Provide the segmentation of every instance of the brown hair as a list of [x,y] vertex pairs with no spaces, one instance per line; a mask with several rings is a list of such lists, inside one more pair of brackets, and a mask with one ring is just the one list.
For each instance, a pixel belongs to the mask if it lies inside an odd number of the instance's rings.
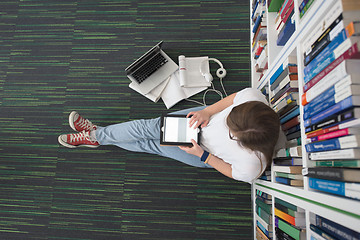
[[280,124],[279,117],[272,108],[260,101],[249,101],[234,107],[228,116],[226,122],[231,132],[236,138],[240,145],[255,152],[260,161],[261,167],[259,177],[262,173],[262,163],[259,152],[265,156],[267,167],[271,164],[274,152],[274,148],[277,142],[279,136]]

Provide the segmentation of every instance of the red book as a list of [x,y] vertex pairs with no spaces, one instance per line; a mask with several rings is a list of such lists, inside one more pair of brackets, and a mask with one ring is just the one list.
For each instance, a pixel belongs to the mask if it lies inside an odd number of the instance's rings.
[[342,129],[331,132],[329,132],[325,134],[320,135],[311,139],[313,143],[313,141],[320,141],[335,138],[348,135],[350,134],[349,132],[349,128],[345,128],[347,129]]
[[302,96],[302,104],[306,106],[306,95],[305,93],[317,83],[325,76],[335,68],[342,62],[346,59],[356,58],[360,58],[360,55],[358,43],[356,43],[353,45],[345,52],[339,57],[336,59],[306,84],[304,85],[303,89],[304,93]]
[[[291,12],[294,8],[294,2],[293,0],[289,0],[286,4],[283,11],[282,11],[280,15],[283,20],[284,18],[284,17],[289,11]],[[291,6],[292,4],[292,8],[291,10]],[[286,22],[285,20],[284,23]],[[290,6],[290,10],[289,8]]]
[[293,127],[300,123],[300,118],[301,117],[297,116],[293,118],[281,125],[282,130],[285,131],[291,128],[292,127]]
[[311,138],[321,135],[325,134],[329,132],[333,132],[334,131],[339,130],[339,125],[334,126],[329,128],[322,129],[322,128],[311,132],[306,134],[307,138]]

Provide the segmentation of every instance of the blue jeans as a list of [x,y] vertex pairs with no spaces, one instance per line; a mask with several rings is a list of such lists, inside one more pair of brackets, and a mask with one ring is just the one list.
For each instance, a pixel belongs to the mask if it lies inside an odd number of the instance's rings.
[[[142,152],[160,155],[161,156],[171,158],[192,166],[206,168],[211,166],[200,161],[199,157],[189,154],[175,146],[160,146],[160,117],[158,118],[145,120],[145,119],[136,120],[112,125],[105,127],[98,127],[95,133],[97,141],[102,145],[114,145],[127,150],[135,152]],[[197,107],[183,110],[172,113],[173,114],[187,114],[192,111],[199,111],[206,107],[200,106],[202,107]]]

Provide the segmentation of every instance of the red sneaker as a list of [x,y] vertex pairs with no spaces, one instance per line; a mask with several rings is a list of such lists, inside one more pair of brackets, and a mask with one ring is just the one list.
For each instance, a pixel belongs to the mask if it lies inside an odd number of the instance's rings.
[[69,148],[84,147],[88,147],[95,148],[99,146],[100,144],[95,140],[90,138],[90,131],[86,132],[87,131],[81,131],[83,132],[72,134],[64,134],[59,136],[58,138],[58,142],[62,145]]
[[75,111],[74,111],[70,113],[69,118],[69,124],[72,129],[79,132],[86,131],[96,130],[97,128],[97,126],[93,124],[87,119],[84,118],[79,114]]

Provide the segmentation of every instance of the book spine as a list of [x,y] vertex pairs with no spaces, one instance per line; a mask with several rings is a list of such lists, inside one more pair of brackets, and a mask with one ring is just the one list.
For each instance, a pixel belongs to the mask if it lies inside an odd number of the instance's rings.
[[290,17],[294,14],[294,3],[292,0],[292,3],[289,8],[287,12],[286,11],[286,15],[283,16],[281,21],[284,23],[286,23]]
[[[349,130],[348,128],[346,129],[342,129],[335,131],[331,132],[321,135],[311,138],[312,143],[313,142],[318,141],[328,140],[329,139],[336,138],[344,136],[349,135]],[[338,128],[338,126],[334,127],[337,128]]]
[[330,160],[328,161],[316,161],[315,164],[316,167],[346,167],[359,168],[360,166],[360,160],[333,160],[335,161]]
[[306,170],[306,174],[305,176],[313,178],[317,178],[330,180],[337,181],[345,181],[343,173],[343,169],[337,168],[315,167],[317,168],[309,168]]
[[[344,61],[334,69],[325,77],[318,82],[315,86],[308,91],[303,94],[302,97],[302,105],[306,106],[307,104],[315,105],[315,103],[310,103],[318,97],[324,92],[332,87],[334,87],[333,91],[335,92],[339,86],[339,85],[342,86],[342,81],[347,81],[345,80],[341,80],[346,76],[347,72],[346,68],[347,66],[347,61]],[[321,101],[321,98],[317,100]],[[328,96],[324,96],[322,97],[326,97]]]
[[302,18],[306,12],[310,7],[315,0],[309,0],[307,4],[306,4],[304,8],[300,13],[300,18]]
[[335,115],[320,122],[316,124],[310,126],[305,129],[305,132],[306,134],[312,131],[321,130],[327,128],[333,127],[340,123],[340,121],[343,125],[345,122],[352,121],[352,120],[355,116],[356,110],[355,108],[344,112],[338,115]]
[[298,88],[294,88],[290,87],[290,83],[288,84],[283,88],[275,95],[271,98],[271,104],[273,104],[279,99],[286,93],[294,92],[298,92]]
[[295,218],[280,210],[276,208],[275,209],[275,215],[289,223],[294,226],[295,226],[296,222],[295,224]]
[[347,98],[334,105],[327,109],[319,113],[311,118],[304,121],[304,126],[307,127],[311,125],[315,124],[329,117],[334,114],[336,114],[353,106],[353,96],[351,96]]
[[277,41],[277,45],[280,46],[284,46],[289,39],[291,37],[295,30],[295,23],[292,22],[292,19],[289,19],[287,24],[285,26],[281,33],[279,35]]
[[[309,111],[309,108],[315,108],[321,103],[333,96],[336,96],[337,102],[341,100],[346,98],[345,95],[351,92],[357,88],[350,85],[359,83],[360,77],[357,75],[346,75],[346,67],[345,62],[340,65],[325,78],[320,81],[315,87],[311,89],[302,96],[302,103],[304,106],[304,111]],[[325,88],[330,87],[327,89]]]
[[254,34],[256,32],[261,22],[261,20],[262,16],[260,15],[259,15],[256,20],[255,23],[255,24],[252,31]]
[[255,202],[256,202],[256,205],[257,203],[259,207],[269,214],[271,214],[272,210],[271,212],[271,205],[269,205],[262,201],[258,198],[257,198]]
[[352,136],[347,136],[339,138],[330,139],[318,142],[310,143],[305,145],[307,152],[311,152],[328,151],[341,149],[359,147],[359,143],[357,137],[354,135],[350,135]]
[[[281,177],[277,177],[275,178],[276,182],[288,185],[290,185],[291,180],[286,178]],[[276,215],[276,212],[275,213]]]
[[270,78],[270,85],[274,83],[274,82],[280,75],[283,71],[285,68],[283,63],[275,72]]
[[[311,47],[311,46],[321,35],[336,19],[343,11],[341,1],[336,1],[332,4],[330,8],[322,19],[320,22],[313,27],[312,31],[307,34],[306,35],[302,42],[302,49],[307,50]],[[300,11],[301,15],[302,11]]]
[[339,34],[338,36],[334,38],[334,40],[329,43],[318,55],[318,56],[311,61],[304,69],[304,82],[307,83],[314,75],[315,74],[321,71],[323,69],[319,69],[326,65],[324,63],[328,58],[329,60],[327,61],[332,61],[332,58],[329,58],[332,54],[334,50],[342,44],[347,38],[346,33],[344,28]]
[[299,6],[299,12],[301,12],[304,8],[306,5],[308,1],[309,0],[303,0]]
[[360,57],[358,45],[358,43],[355,43],[339,57],[324,69],[307,83],[304,85],[303,89],[304,93],[308,91],[310,89],[323,78],[330,72],[346,59],[350,59],[358,57]]
[[283,124],[293,118],[299,115],[300,113],[300,109],[298,106],[288,114],[282,118],[280,120],[280,124]]
[[345,240],[352,239],[360,239],[360,233],[352,230],[332,221],[323,217],[316,215],[316,225],[336,238]]
[[334,181],[322,179],[313,178],[309,178],[309,187],[316,190],[327,192],[333,194],[344,196],[345,196],[345,183],[343,182]]
[[309,75],[306,75],[306,78],[310,80],[311,79],[314,77],[330,64],[348,49],[348,48],[352,46],[350,45],[356,41],[360,40],[360,38],[354,39],[356,37],[354,37],[346,39],[343,43],[342,43],[321,62],[318,65]]
[[293,238],[297,240],[300,240],[300,230],[294,227],[282,220],[277,218],[278,220],[278,228],[283,231],[289,235]]
[[318,152],[310,153],[309,157],[311,161],[312,160],[323,160],[342,159],[352,159],[356,158],[358,154],[356,153],[354,149],[342,149],[340,150],[328,151],[322,152]]
[[356,199],[360,199],[360,192],[356,189],[355,191],[354,188],[358,188],[360,184],[353,183],[349,183],[338,181],[329,180],[325,179],[309,178],[309,187],[313,189],[337,195],[351,198]]
[[336,240],[336,239],[332,237],[313,224],[310,224],[310,229],[317,234],[324,238],[328,240]]
[[259,221],[255,221],[257,222],[257,226],[259,227],[262,232],[263,230],[263,233],[269,237],[270,237],[269,232]]
[[304,54],[304,64],[305,66],[317,56],[333,39],[338,33],[340,33],[344,26],[343,22],[341,22],[342,18],[342,13],[325,31],[312,45]]
[[282,130],[285,131],[296,125],[300,123],[300,116],[296,116],[291,119],[285,122],[281,125]]
[[290,68],[286,67],[285,68],[281,73],[270,86],[270,90],[273,91],[280,83],[289,73],[289,69]]

